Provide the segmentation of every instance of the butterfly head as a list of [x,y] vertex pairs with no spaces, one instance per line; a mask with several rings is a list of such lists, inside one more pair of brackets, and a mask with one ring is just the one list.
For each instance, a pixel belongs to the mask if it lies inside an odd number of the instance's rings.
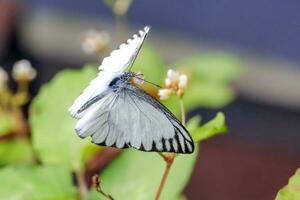
[[113,89],[116,89],[122,87],[122,85],[127,84],[136,84],[141,85],[143,81],[143,75],[140,73],[128,72],[124,72],[124,73],[117,77],[116,77],[110,82],[109,87]]

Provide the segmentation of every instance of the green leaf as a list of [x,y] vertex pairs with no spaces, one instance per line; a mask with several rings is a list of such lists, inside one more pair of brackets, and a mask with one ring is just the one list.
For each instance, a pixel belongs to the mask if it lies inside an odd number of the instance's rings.
[[80,70],[64,70],[59,73],[48,83],[44,85],[35,99],[34,99],[30,109],[30,122],[32,129],[33,144],[41,160],[45,164],[65,164],[75,170],[80,169],[83,165],[84,160],[82,159],[87,157],[85,149],[87,145],[92,145],[88,139],[86,140],[80,139],[76,134],[74,130],[76,119],[71,118],[67,110],[71,105],[75,99],[94,77],[96,76],[97,70],[94,68],[88,66]]
[[35,166],[19,166],[15,167],[9,166],[11,167],[2,168],[0,171],[0,199],[11,200],[77,200],[77,192],[75,187],[73,186],[71,173],[66,167],[50,166],[45,167]]
[[[162,84],[164,79],[166,75],[166,69],[162,58],[158,53],[156,49],[149,45],[145,45],[141,50],[134,63],[132,67],[132,70],[136,72],[140,72],[144,74],[145,78],[145,80],[152,82],[156,84]],[[152,84],[151,87],[155,87]]]
[[11,120],[8,115],[7,115],[4,113],[0,113],[0,135],[4,135],[10,133],[8,132],[12,131],[12,127]]
[[28,164],[33,162],[34,161],[34,157],[32,149],[30,142],[26,139],[14,139],[6,141],[1,141],[0,144],[0,166],[6,165],[9,164]]
[[[225,121],[225,117],[223,113],[219,112],[220,113],[217,113],[216,117],[211,120],[202,126],[196,129],[192,130],[189,129],[192,137],[195,143],[198,142],[205,140],[219,134],[223,134],[226,133],[227,129],[227,127]],[[191,126],[188,122],[187,128],[191,127]]]
[[[129,200],[136,199],[143,200],[154,199],[157,190],[165,168],[165,163],[158,153],[146,153],[131,149],[126,150],[107,167],[100,176],[101,184],[103,190],[114,197],[116,199]],[[173,200],[179,198],[192,172],[197,156],[198,148],[196,148],[194,153],[189,155],[178,155],[174,162],[162,193],[161,199],[166,200]],[[98,192],[93,191],[90,195],[89,200],[105,199]]]
[[217,108],[219,108],[223,107],[229,103],[233,100],[234,94],[232,90],[228,85],[216,83],[217,82],[209,82],[193,81],[195,82],[191,82],[191,84],[187,89],[184,98],[185,105],[187,111],[190,111],[198,107]]
[[192,76],[199,80],[228,83],[238,76],[241,72],[242,66],[240,59],[236,56],[232,54],[229,54],[214,52],[204,54],[194,55],[183,60],[179,62],[176,66],[188,72],[190,71],[192,72]]
[[[236,56],[228,54],[214,53],[206,53],[208,54],[195,55],[185,59],[174,65],[189,76],[189,83],[184,96],[184,100],[187,112],[199,107],[215,108],[219,108],[223,107],[232,101],[234,97],[234,93],[229,84],[230,82],[240,74],[241,70],[241,62]],[[176,115],[179,111],[177,107],[172,106],[175,103],[169,100],[168,101],[167,105],[170,105],[173,110],[174,108]]]
[[[214,109],[223,107],[232,101],[234,97],[234,93],[231,88],[227,85],[213,82],[208,82],[194,81],[189,84],[183,97],[184,104],[186,112],[190,112],[199,107],[203,107],[210,108]],[[180,107],[178,106],[179,102],[178,97],[173,96],[168,99],[162,102],[178,117],[180,116]]]
[[189,132],[192,133],[196,131],[197,131],[197,130],[200,125],[201,120],[201,116],[199,115],[197,115],[188,120],[187,125],[186,127]]
[[300,169],[298,169],[294,175],[289,179],[288,185],[284,187],[280,190],[279,191],[276,197],[276,200],[299,200],[300,198]]

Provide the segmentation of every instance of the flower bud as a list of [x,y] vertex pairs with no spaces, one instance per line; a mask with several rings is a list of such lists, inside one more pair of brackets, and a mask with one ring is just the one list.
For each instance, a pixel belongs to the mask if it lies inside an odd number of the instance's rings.
[[32,80],[36,77],[37,73],[35,69],[34,69],[29,61],[24,59],[17,62],[13,65],[12,76],[16,81],[21,82],[28,82]]
[[166,99],[172,94],[172,93],[178,95],[176,96],[182,97],[184,93],[185,88],[187,87],[188,79],[187,75],[183,74],[181,74],[177,71],[175,71],[171,69],[169,69],[167,73],[167,77],[165,80],[165,87],[167,88],[159,90],[158,96],[159,95],[161,100]]
[[187,75],[183,74],[181,74],[179,78],[179,82],[178,85],[179,89],[183,89],[182,90],[186,88],[188,80],[188,79]]
[[168,78],[171,82],[175,82],[179,81],[179,78],[180,74],[178,72],[171,69],[169,69],[167,73],[167,80]]
[[172,90],[168,89],[159,89],[158,94],[158,95],[161,100],[165,100],[165,99],[169,98],[172,93]]

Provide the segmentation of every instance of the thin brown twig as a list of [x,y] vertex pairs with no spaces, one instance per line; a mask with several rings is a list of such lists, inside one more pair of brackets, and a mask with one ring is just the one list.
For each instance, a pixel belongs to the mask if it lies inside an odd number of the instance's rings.
[[173,155],[170,155],[168,159],[167,158],[166,160],[167,156],[164,156],[164,160],[166,161],[166,165],[165,170],[163,175],[158,189],[155,197],[155,200],[159,200],[160,196],[166,181],[172,165],[175,157],[174,155],[176,154],[171,154]]
[[186,123],[185,110],[183,100],[181,96],[179,99],[181,114],[181,119],[182,125],[184,125],[185,127]]
[[95,190],[104,196],[108,199],[110,200],[114,200],[112,196],[108,194],[103,191],[100,184],[99,177],[98,175],[94,175],[92,178],[92,185],[95,189]]
[[81,200],[85,200],[87,196],[88,192],[88,189],[86,184],[84,175],[83,171],[79,170],[76,170],[75,173],[77,180],[78,186],[80,197]]
[[[164,154],[160,152],[158,154],[163,158],[166,163],[166,165],[163,176],[162,177],[160,184],[155,197],[155,200],[159,200],[160,196],[166,181],[170,171],[172,165],[177,154],[174,153],[170,154]],[[185,113],[184,104],[181,96],[179,99],[181,114],[181,120],[183,125],[185,126],[186,122]]]

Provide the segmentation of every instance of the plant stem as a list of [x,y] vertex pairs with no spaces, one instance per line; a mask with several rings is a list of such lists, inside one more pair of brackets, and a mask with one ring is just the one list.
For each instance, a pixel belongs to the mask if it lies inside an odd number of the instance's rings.
[[101,187],[99,177],[98,175],[94,175],[92,178],[92,185],[95,189],[95,190],[105,197],[110,200],[114,200],[112,196],[104,192]]
[[77,179],[78,186],[80,197],[81,200],[85,200],[87,196],[88,190],[85,180],[84,173],[82,170],[77,170],[76,172],[75,170],[75,174]]
[[164,156],[164,160],[166,161],[166,165],[164,173],[162,178],[158,189],[155,197],[155,200],[159,200],[160,196],[166,181],[172,165],[175,157],[174,155],[176,154],[171,154],[173,155],[170,155],[168,159],[165,158],[168,156]]
[[181,112],[181,119],[182,125],[186,126],[184,125],[186,125],[185,110],[183,100],[181,96],[179,99],[179,100]]
[[[158,154],[163,158],[166,163],[166,165],[165,170],[163,175],[158,189],[155,198],[155,200],[159,200],[160,196],[166,181],[170,170],[176,156],[176,154],[175,153],[169,154],[164,154],[160,152]],[[183,125],[185,126],[186,122],[185,113],[184,104],[181,96],[179,99],[180,108],[181,112],[181,120]]]

